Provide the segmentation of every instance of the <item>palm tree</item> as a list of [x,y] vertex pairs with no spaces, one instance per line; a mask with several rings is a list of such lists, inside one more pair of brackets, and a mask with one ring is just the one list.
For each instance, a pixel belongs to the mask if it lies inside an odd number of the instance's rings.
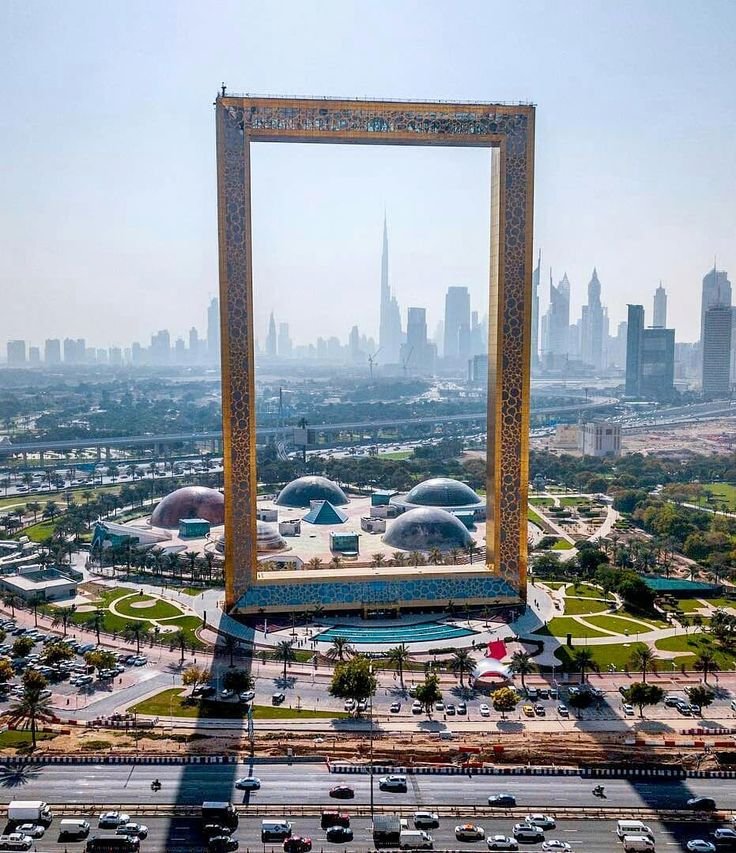
[[464,674],[472,674],[476,664],[475,660],[470,654],[467,649],[460,648],[454,653],[450,663],[450,669],[459,679],[461,688],[464,687]]
[[469,562],[472,566],[474,554],[478,551],[478,547],[474,541],[472,541],[465,547],[465,551],[469,559]]
[[100,643],[100,633],[104,625],[105,615],[105,611],[98,607],[84,622],[84,627],[95,632],[98,646]]
[[578,669],[580,673],[580,684],[584,683],[585,679],[585,674],[588,669],[597,669],[592,650],[587,647],[583,647],[574,651],[573,656],[573,666]]
[[642,675],[642,682],[646,683],[646,678],[647,672],[656,673],[658,657],[654,651],[647,646],[634,649],[630,661],[631,666],[641,671]]
[[395,668],[399,678],[402,690],[404,690],[403,671],[405,666],[410,659],[410,653],[406,644],[401,644],[388,650],[388,660]]
[[66,607],[55,610],[52,622],[52,627],[55,627],[61,624],[63,628],[63,636],[67,636],[67,631],[68,625],[72,618],[77,606],[73,605],[69,607]]
[[317,570],[321,568],[323,564],[323,560],[318,557],[312,557],[307,563],[308,568],[313,570]]
[[15,606],[22,606],[23,600],[16,593],[7,592],[2,594],[2,601],[5,607],[11,607],[11,616],[15,618]]
[[33,523],[36,524],[38,513],[42,510],[42,506],[38,501],[34,501],[26,504],[26,511],[33,513]]
[[421,552],[415,551],[411,551],[408,558],[410,564],[416,568],[417,567],[424,564],[424,558]]
[[180,664],[183,664],[186,649],[187,635],[183,629],[178,629],[171,637],[170,646],[171,650],[178,647],[180,651]]
[[125,624],[120,635],[128,642],[136,642],[137,654],[140,654],[140,650],[141,640],[146,638],[150,631],[148,624],[140,621],[130,621]]
[[377,568],[383,566],[385,561],[385,556],[380,553],[376,553],[372,555],[371,566]]
[[338,660],[342,662],[349,659],[354,656],[355,651],[346,638],[341,636],[337,636],[333,639],[331,647],[326,651],[326,657],[332,660]]
[[396,551],[392,553],[392,562],[394,566],[399,567],[404,566],[406,562],[406,554],[401,551]]
[[38,721],[51,721],[54,717],[50,697],[41,695],[46,679],[39,679],[37,683],[24,683],[23,691],[16,702],[9,710],[9,717],[14,722],[26,722],[30,723],[32,742],[32,748],[36,749],[36,733]]
[[38,628],[38,609],[45,601],[45,597],[38,593],[33,593],[27,600],[28,608],[33,612],[34,618],[34,626]]
[[342,565],[342,557],[336,553],[332,558],[328,566],[333,569],[339,569]]
[[511,660],[511,668],[520,675],[522,688],[525,688],[525,676],[531,674],[536,668],[529,653],[521,650],[513,653]]
[[698,655],[694,663],[694,669],[703,672],[703,682],[707,685],[707,678],[709,673],[719,671],[720,668],[713,654],[706,650],[702,650]]
[[287,640],[281,640],[278,644],[274,652],[274,657],[275,659],[283,662],[283,680],[285,683],[287,676],[287,670],[288,664],[294,661],[296,657],[292,642]]
[[428,563],[435,565],[440,565],[444,563],[444,558],[442,553],[439,549],[435,548],[430,551],[428,559]]
[[220,647],[224,654],[229,655],[230,660],[229,664],[230,668],[234,667],[234,654],[239,648],[240,644],[238,639],[229,634],[222,636],[222,641]]

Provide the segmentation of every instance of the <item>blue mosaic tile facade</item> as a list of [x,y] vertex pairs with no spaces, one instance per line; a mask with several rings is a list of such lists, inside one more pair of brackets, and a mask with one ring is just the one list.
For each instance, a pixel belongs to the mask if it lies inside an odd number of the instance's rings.
[[259,608],[277,607],[283,610],[320,605],[328,609],[332,606],[357,608],[374,603],[395,603],[403,606],[416,605],[422,602],[445,602],[452,600],[459,604],[468,599],[519,598],[517,590],[501,577],[489,574],[479,574],[474,577],[426,577],[402,580],[383,579],[345,582],[308,582],[296,584],[261,583],[251,586],[238,600],[236,608],[251,612]]

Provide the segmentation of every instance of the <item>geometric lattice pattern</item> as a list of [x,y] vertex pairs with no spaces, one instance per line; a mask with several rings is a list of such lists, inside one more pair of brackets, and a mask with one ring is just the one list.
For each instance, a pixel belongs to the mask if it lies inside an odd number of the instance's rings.
[[[257,580],[255,499],[256,495],[254,368],[250,187],[250,141],[469,146],[488,148],[492,159],[492,187],[491,279],[489,283],[489,379],[486,573],[500,578],[522,598],[525,593],[526,572],[529,387],[533,201],[534,106],[525,105],[395,102],[319,99],[290,99],[224,95],[216,101],[223,419],[227,554],[226,575],[226,606],[254,607],[259,588],[268,589],[279,584]],[[298,586],[304,595],[311,594],[311,586],[327,591],[325,582]],[[263,594],[275,601],[278,593]]]

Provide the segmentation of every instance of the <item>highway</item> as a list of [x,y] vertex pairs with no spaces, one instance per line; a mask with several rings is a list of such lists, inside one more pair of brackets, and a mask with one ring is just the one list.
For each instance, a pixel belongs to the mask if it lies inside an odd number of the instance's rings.
[[[366,774],[349,775],[329,773],[325,765],[318,763],[277,764],[255,763],[252,769],[246,764],[234,765],[56,765],[0,768],[0,803],[15,799],[42,799],[51,803],[92,804],[198,805],[204,798],[229,801],[252,808],[279,805],[297,810],[304,806],[335,805],[338,801],[329,799],[328,790],[336,784],[348,784],[355,789],[355,798],[341,803],[350,807],[367,806],[370,801],[370,777]],[[604,780],[607,797],[603,801],[591,795],[595,781],[578,777],[548,776],[478,776],[409,775],[407,793],[381,792],[378,788],[378,775],[374,780],[375,805],[381,808],[428,808],[436,806],[455,806],[470,810],[486,807],[488,794],[503,792],[515,794],[518,807],[535,810],[581,807],[681,809],[690,796],[714,796],[720,809],[736,810],[736,780],[693,779],[652,781]],[[234,780],[249,774],[259,777],[263,786],[256,792],[235,791]],[[162,782],[162,791],[153,794],[149,786],[156,777]]]

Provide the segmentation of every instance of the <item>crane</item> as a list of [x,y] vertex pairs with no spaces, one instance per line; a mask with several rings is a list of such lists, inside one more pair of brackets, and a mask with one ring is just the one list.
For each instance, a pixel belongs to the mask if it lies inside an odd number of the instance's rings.
[[409,350],[406,356],[402,362],[402,368],[404,376],[408,375],[407,374],[408,368],[408,364],[412,355],[414,350],[414,346],[412,345]]
[[380,348],[373,353],[368,355],[368,362],[370,374],[371,382],[373,379],[373,368],[376,363],[376,358],[382,349]]

